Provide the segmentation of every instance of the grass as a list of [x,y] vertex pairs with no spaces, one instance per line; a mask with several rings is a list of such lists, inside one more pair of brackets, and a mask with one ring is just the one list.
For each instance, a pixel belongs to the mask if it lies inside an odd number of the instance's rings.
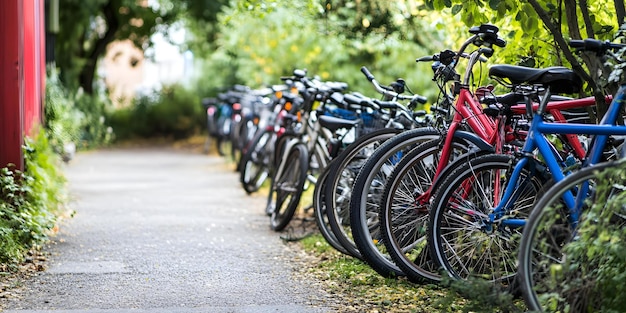
[[341,254],[335,250],[325,241],[321,235],[314,235],[305,238],[298,242],[301,248],[308,254],[315,258],[317,262],[309,263],[308,274],[322,283],[328,292],[339,298],[343,304],[342,312],[408,312],[412,313],[425,312],[435,313],[444,312],[523,312],[523,305],[521,299],[512,300],[508,294],[494,292],[492,284],[481,284],[455,283],[449,288],[434,284],[414,284],[403,278],[392,279],[380,276],[365,263],[355,258]]
[[455,309],[456,304],[445,308],[442,300],[446,298],[447,291],[435,285],[426,285],[418,286],[404,279],[395,279],[385,278],[379,275],[366,264],[359,260],[342,254],[333,249],[320,235],[313,235],[300,241],[301,246],[307,253],[317,257],[319,261],[309,268],[310,274],[322,282],[330,293],[342,298],[346,311],[363,312],[462,312]]

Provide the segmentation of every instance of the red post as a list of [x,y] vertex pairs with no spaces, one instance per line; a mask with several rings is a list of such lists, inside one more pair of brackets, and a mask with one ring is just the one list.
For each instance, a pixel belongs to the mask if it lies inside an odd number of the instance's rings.
[[20,70],[19,65],[22,61],[19,55],[19,51],[21,51],[20,29],[19,24],[21,11],[18,6],[20,0],[4,0],[0,2],[0,48],[0,91],[0,167],[3,167],[10,163],[15,164],[19,169],[23,169],[23,160],[21,148],[23,141],[23,112],[20,99]]
[[33,135],[32,130],[41,123],[42,99],[43,94],[41,88],[42,77],[45,73],[42,68],[42,61],[45,62],[45,57],[44,52],[45,46],[41,44],[42,40],[45,36],[43,29],[43,1],[39,0],[22,0],[22,7],[23,44],[23,76],[22,85],[20,89],[23,95],[24,121],[24,134],[28,136]]
[[24,163],[22,151],[23,140],[24,136],[31,135],[33,130],[41,123],[45,83],[45,59],[44,0],[0,0],[0,130],[0,168],[10,163],[15,164],[19,170],[24,170]]

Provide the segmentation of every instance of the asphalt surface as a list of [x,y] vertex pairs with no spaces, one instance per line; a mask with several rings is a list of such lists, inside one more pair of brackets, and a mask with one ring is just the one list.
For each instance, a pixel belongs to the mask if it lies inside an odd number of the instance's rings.
[[239,184],[237,174],[225,166],[221,157],[168,149],[121,149],[79,153],[65,170],[72,199],[70,204],[75,216],[61,223],[59,231],[49,246],[48,269],[26,281],[24,296],[8,301],[5,312],[262,312],[331,312],[336,310],[321,300],[328,296],[313,282],[299,277],[295,260],[302,257],[302,253],[284,243],[277,234],[269,229],[269,221],[264,212],[265,198],[261,196],[247,196]]

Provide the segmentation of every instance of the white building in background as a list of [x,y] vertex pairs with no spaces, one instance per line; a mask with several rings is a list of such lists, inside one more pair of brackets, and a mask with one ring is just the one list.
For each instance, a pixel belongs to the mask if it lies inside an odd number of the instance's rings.
[[139,94],[148,94],[160,90],[163,86],[178,83],[187,84],[192,76],[193,64],[193,55],[190,51],[182,52],[177,44],[182,44],[185,36],[185,30],[181,28],[171,33],[171,43],[160,32],[152,36],[153,46],[144,51],[136,47],[130,40],[112,42],[108,47],[99,72],[109,92],[110,97],[115,107],[124,107],[130,105],[132,100]]

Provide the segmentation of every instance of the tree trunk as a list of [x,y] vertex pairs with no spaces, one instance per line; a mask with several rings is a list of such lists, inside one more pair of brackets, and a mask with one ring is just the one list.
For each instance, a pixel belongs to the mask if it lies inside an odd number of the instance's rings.
[[117,9],[121,6],[121,0],[110,0],[102,6],[102,12],[106,21],[107,29],[103,37],[97,40],[91,52],[88,53],[87,59],[85,64],[81,70],[79,77],[79,82],[85,93],[89,94],[93,94],[95,73],[97,68],[97,64],[99,57],[103,55],[105,52],[107,45],[115,39],[115,35],[120,26]]

